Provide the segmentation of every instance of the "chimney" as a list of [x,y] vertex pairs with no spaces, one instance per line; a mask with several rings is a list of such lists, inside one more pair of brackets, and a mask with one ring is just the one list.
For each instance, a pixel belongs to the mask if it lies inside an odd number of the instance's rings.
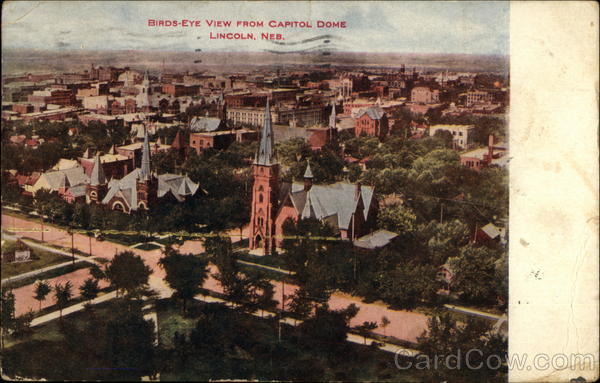
[[355,200],[358,200],[361,194],[361,185],[360,181],[357,181],[355,191]]
[[489,136],[488,143],[488,160],[491,162],[493,158],[493,151],[494,141],[494,137],[491,133]]

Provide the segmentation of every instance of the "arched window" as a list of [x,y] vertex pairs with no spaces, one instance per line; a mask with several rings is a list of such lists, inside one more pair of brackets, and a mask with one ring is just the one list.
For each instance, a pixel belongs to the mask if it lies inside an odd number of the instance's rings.
[[259,203],[263,203],[263,194],[261,194],[263,193],[259,194]]
[[112,205],[112,209],[118,211],[125,211],[123,204],[121,202],[117,201]]

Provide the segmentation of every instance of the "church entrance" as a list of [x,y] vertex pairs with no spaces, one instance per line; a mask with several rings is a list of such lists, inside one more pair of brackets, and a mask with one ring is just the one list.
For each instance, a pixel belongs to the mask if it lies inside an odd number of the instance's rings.
[[255,243],[255,248],[257,248],[259,249],[263,247],[263,241],[261,236],[259,235],[258,234],[255,238],[254,245]]

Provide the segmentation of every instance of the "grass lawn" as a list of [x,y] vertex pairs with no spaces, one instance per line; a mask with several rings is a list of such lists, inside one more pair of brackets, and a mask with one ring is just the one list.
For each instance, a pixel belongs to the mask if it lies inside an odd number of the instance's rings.
[[148,251],[159,249],[161,248],[161,247],[151,243],[142,243],[144,244],[134,247],[137,249]]
[[[71,258],[64,256],[37,249],[32,249],[32,258],[38,258],[31,261],[19,263],[7,263],[2,265],[1,272],[1,278],[4,279],[28,272],[40,269],[49,266],[69,261]],[[15,241],[6,240],[5,246],[2,251],[4,252],[5,248],[10,248],[10,246],[14,246]]]
[[[54,278],[83,268],[87,268],[93,265],[85,261],[76,260],[74,265],[70,264],[60,267],[32,276],[28,277],[15,281],[3,284],[3,287],[17,288],[34,283],[34,281]],[[66,262],[70,259],[66,258]],[[65,260],[61,260],[62,264]],[[4,264],[3,266],[3,273],[4,271]]]

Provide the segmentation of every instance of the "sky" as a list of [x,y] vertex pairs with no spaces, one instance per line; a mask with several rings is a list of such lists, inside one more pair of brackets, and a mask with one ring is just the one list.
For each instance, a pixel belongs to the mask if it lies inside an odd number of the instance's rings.
[[[18,48],[68,50],[158,50],[247,51],[258,52],[268,50],[283,51],[319,49],[324,46],[324,39],[328,39],[327,49],[350,52],[400,53],[453,53],[509,55],[509,3],[501,1],[451,2],[410,1],[406,2],[346,1],[245,2],[241,1],[224,2],[204,1],[196,2],[120,1],[98,2],[91,1],[53,2],[8,1],[3,3],[2,22],[2,49]],[[265,24],[265,28],[210,28],[204,22],[208,20],[231,20],[234,24],[239,20],[262,20]],[[148,27],[148,19],[177,20],[201,20],[201,27]],[[257,40],[210,40],[210,32],[254,33]],[[287,21],[310,21],[314,28],[268,28],[268,20]],[[346,21],[347,27],[343,29],[315,28],[317,20]],[[260,38],[260,32],[279,33],[284,37],[284,45]],[[300,41],[325,36],[310,42]]]

